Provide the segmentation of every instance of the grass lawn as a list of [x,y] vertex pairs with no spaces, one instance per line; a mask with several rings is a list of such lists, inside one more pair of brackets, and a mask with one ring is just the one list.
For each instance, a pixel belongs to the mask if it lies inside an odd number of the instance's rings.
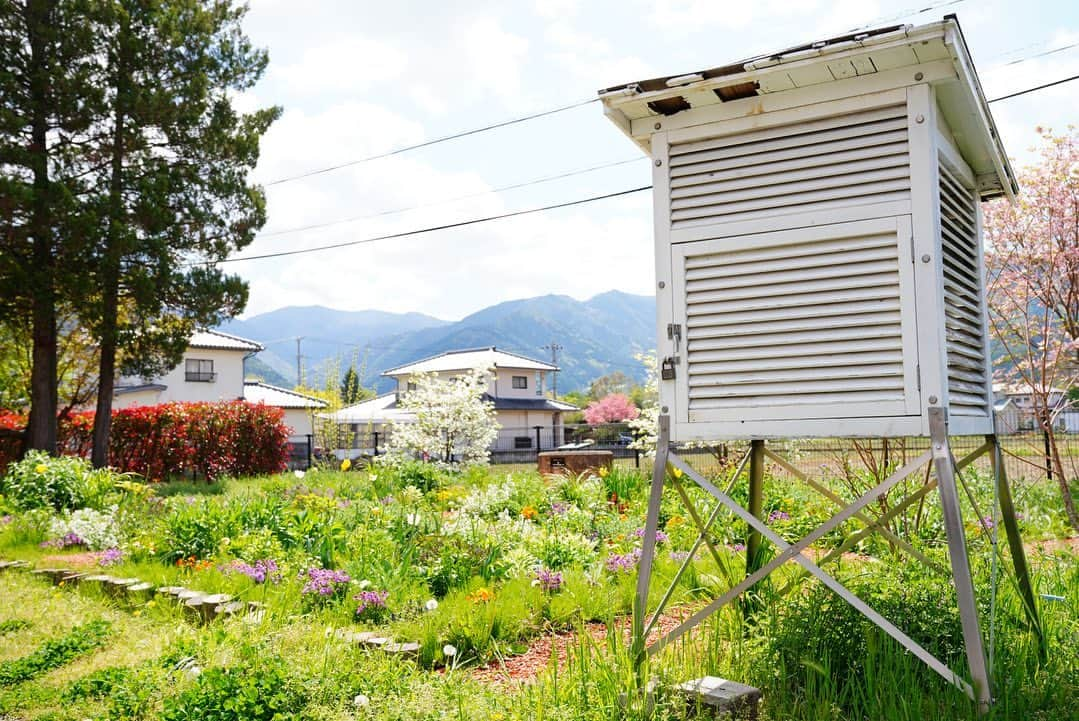
[[[647,493],[647,477],[630,467],[581,477],[541,477],[534,472],[479,468],[456,473],[418,464],[345,472],[324,470],[205,484],[142,484],[128,477],[89,475],[45,462],[22,470],[49,478],[47,498],[8,479],[0,503],[0,557],[218,594],[239,602],[236,613],[207,622],[165,593],[130,594],[88,581],[58,585],[18,568],[0,571],[0,719],[600,719],[649,717],[645,711],[619,702],[634,681],[626,639]],[[651,718],[686,718],[688,708],[669,689],[676,683],[710,673],[760,687],[765,720],[976,718],[968,700],[879,633],[819,584],[801,579],[790,563],[752,591],[756,612],[748,621],[735,603],[657,657],[646,671],[659,682]],[[1052,543],[1030,554],[1050,651],[1043,663],[1012,584],[1004,573],[991,602],[992,552],[976,521],[967,530],[986,632],[992,634],[996,703],[990,718],[1072,719],[1079,686],[1079,565],[1072,547]],[[964,670],[957,614],[948,578],[894,554],[884,541],[872,536],[829,567],[833,574],[960,673]],[[711,537],[718,555],[698,550],[672,595],[672,617],[680,617],[720,594],[744,574],[744,526],[722,516]],[[768,481],[765,511],[776,531],[792,542],[835,513],[828,501],[789,479]],[[696,531],[674,492],[664,498],[652,604],[656,604],[696,539]],[[1051,484],[1027,486],[1018,502],[1028,538],[1053,540],[1068,534]],[[895,519],[890,528],[939,563],[947,564],[938,510],[934,500]],[[967,476],[980,509],[992,508],[988,478]],[[815,546],[824,553],[860,526],[850,521]],[[836,492],[853,498],[850,477],[830,482]],[[369,637],[419,645],[393,649],[369,643]],[[869,509],[881,515],[909,485]],[[701,512],[711,507],[703,493],[690,492]],[[76,511],[46,507],[60,496]]]

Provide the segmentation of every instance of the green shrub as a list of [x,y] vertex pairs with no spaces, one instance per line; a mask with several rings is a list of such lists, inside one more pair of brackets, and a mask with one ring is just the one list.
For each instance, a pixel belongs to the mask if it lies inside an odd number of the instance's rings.
[[12,618],[0,622],[0,635],[3,635],[30,628],[32,624],[28,621],[20,618]]
[[103,645],[108,635],[110,627],[109,623],[103,620],[95,620],[74,628],[68,633],[60,638],[46,641],[28,655],[21,658],[0,663],[0,686],[12,685],[35,677],[66,664],[75,658]]
[[212,668],[199,675],[195,684],[176,696],[165,699],[162,720],[169,721],[298,721],[303,718],[302,712],[306,704],[306,693],[298,683],[288,677],[280,660],[272,658],[248,658],[250,665],[228,668]]
[[0,492],[13,507],[19,510],[41,509],[66,510],[78,508],[82,505],[84,493],[87,486],[86,477],[93,472],[88,462],[83,459],[71,457],[54,458],[41,451],[30,451],[23,459],[9,466],[7,474],[0,480]]

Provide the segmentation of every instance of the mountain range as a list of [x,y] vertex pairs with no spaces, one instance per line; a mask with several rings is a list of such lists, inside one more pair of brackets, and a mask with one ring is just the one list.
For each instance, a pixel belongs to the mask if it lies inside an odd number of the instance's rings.
[[321,384],[334,363],[339,363],[341,373],[350,365],[356,365],[364,386],[381,391],[389,390],[390,382],[379,374],[384,370],[449,350],[493,346],[534,358],[550,360],[552,343],[560,346],[558,387],[561,392],[586,388],[592,380],[617,370],[636,380],[643,380],[644,367],[633,356],[655,346],[655,298],[611,291],[580,301],[558,294],[504,302],[482,309],[458,321],[448,321],[420,313],[393,313],[375,310],[345,311],[316,306],[290,306],[221,325],[221,330],[261,342],[267,349],[248,361],[247,372],[270,383],[291,387],[297,380],[297,337],[307,385]]

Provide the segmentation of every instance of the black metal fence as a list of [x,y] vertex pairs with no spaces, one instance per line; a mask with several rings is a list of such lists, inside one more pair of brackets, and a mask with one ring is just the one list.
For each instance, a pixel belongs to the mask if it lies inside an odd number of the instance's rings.
[[[594,425],[572,424],[502,428],[491,447],[491,463],[536,467],[539,452],[554,450],[589,449],[611,451],[617,464],[642,468],[651,463],[647,455],[632,447],[636,436],[626,423]],[[929,448],[928,438],[864,439],[827,438],[770,441],[769,446],[801,471],[809,474],[832,475],[877,469],[912,459]],[[1056,472],[1049,460],[1047,439],[1041,432],[1022,432],[1001,435],[1006,472],[1010,478],[1052,478]],[[325,451],[309,435],[290,438],[290,468],[307,468],[315,457],[370,458],[385,454],[390,440],[390,430],[350,434],[349,450]],[[678,452],[702,472],[717,472],[732,460],[737,461],[749,446],[745,440],[704,446],[683,447]],[[1079,433],[1058,433],[1056,439],[1064,474],[1068,478],[1079,478]],[[953,454],[960,458],[981,446],[983,437],[952,437]],[[985,455],[975,463],[975,469],[988,470],[989,458]]]

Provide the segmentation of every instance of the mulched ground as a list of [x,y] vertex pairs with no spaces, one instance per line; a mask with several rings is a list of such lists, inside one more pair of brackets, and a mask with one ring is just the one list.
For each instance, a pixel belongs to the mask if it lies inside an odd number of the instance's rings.
[[[525,653],[475,668],[471,672],[472,677],[484,683],[518,685],[530,682],[550,665],[552,657],[557,657],[557,664],[561,667],[565,664],[569,648],[578,643],[577,632],[563,632],[537,637]],[[701,606],[695,605],[675,608],[662,615],[652,632],[652,637],[658,637],[670,631],[695,612]],[[600,645],[606,640],[607,626],[601,623],[591,623],[586,626],[586,632]],[[630,616],[617,618],[616,625],[623,632],[625,643],[629,642],[632,620]]]

